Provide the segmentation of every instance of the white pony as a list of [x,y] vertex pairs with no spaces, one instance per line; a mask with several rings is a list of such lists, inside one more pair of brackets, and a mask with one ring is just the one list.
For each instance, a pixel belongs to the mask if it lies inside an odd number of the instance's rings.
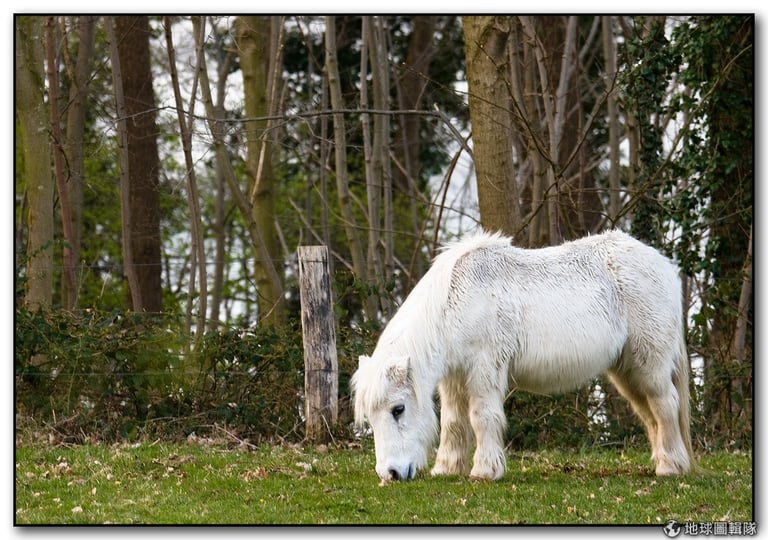
[[357,424],[368,422],[373,430],[377,473],[383,481],[411,479],[427,462],[439,429],[433,396],[437,387],[440,399],[439,443],[432,475],[466,474],[471,444],[476,444],[470,478],[499,479],[507,469],[502,440],[506,423],[503,402],[510,386],[543,394],[569,391],[605,372],[644,423],[651,445],[656,475],[686,474],[694,466],[689,423],[689,369],[684,337],[681,286],[676,266],[656,250],[617,230],[542,249],[524,249],[513,246],[510,239],[497,234],[481,233],[451,246],[439,255],[383,331],[371,357],[362,356],[351,382]]

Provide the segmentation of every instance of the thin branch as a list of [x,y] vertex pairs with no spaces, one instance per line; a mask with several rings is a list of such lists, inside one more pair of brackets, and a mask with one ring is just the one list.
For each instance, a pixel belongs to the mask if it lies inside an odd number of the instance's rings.
[[72,221],[70,199],[64,171],[64,153],[61,142],[62,138],[59,107],[59,92],[58,63],[56,59],[56,47],[54,34],[55,24],[55,17],[47,17],[45,21],[45,44],[50,112],[51,120],[54,172],[59,197],[64,244],[62,249],[64,262],[64,301],[67,308],[73,307],[75,298],[75,284],[74,261],[71,247],[73,243]]
[[[192,238],[198,260],[198,269],[200,280],[200,287],[198,313],[196,332],[198,336],[202,336],[205,330],[205,323],[207,311],[207,272],[205,262],[204,242],[201,229],[201,216],[198,197],[196,177],[192,155],[190,130],[183,113],[180,88],[176,65],[175,52],[172,34],[170,17],[164,17],[163,25],[164,25],[168,55],[169,66],[177,110],[177,114],[186,166],[186,177],[191,216],[190,218]],[[193,110],[195,93],[200,72],[200,60],[202,55],[198,50],[198,63],[194,78],[192,98],[190,102],[190,110]],[[195,274],[193,270],[190,274],[190,304],[194,295],[195,281]],[[199,31],[204,32],[204,20]]]

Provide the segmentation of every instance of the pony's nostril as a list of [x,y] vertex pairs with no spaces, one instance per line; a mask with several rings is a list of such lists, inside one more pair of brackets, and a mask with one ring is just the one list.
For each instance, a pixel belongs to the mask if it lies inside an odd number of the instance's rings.
[[400,475],[397,470],[393,469],[389,469],[390,478],[393,480],[400,480]]

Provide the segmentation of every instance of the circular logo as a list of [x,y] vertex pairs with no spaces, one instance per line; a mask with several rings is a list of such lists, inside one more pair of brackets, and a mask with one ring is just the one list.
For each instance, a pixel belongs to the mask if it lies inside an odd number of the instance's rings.
[[664,534],[668,537],[673,538],[679,535],[682,529],[682,526],[674,520],[670,520],[665,524],[663,528]]

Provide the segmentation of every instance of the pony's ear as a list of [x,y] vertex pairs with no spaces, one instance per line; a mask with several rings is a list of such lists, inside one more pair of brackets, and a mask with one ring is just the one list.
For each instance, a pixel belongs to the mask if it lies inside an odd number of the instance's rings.
[[395,357],[391,358],[391,364],[387,371],[387,375],[396,385],[402,385],[411,381],[411,373],[410,356],[403,356],[401,357]]
[[398,369],[406,372],[410,371],[410,356],[403,356],[401,357],[395,357],[392,362]]
[[360,355],[358,361],[359,359],[359,367],[361,367],[371,362],[371,357],[366,355]]

